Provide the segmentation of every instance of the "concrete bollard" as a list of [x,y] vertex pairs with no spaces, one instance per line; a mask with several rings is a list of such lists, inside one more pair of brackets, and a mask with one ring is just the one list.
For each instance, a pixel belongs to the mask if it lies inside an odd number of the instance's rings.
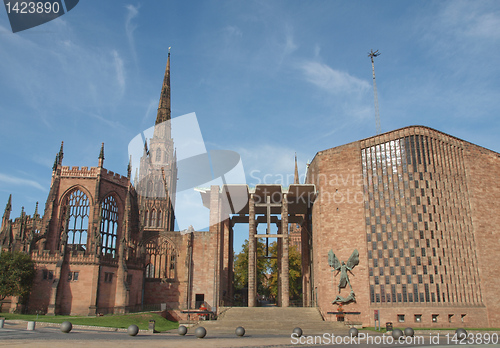
[[4,328],[5,318],[1,317],[3,318],[0,318],[0,328]]
[[32,331],[36,330],[35,329],[35,323],[37,322],[33,321],[28,321],[27,326],[27,330]]

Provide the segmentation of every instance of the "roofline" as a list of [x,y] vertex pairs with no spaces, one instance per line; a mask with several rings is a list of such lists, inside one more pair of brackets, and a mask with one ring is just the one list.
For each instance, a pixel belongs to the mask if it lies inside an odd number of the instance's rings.
[[337,146],[320,151],[318,151],[311,162],[312,163],[318,154],[322,153],[329,150],[337,148],[343,146],[349,145],[360,142],[366,141],[392,133],[408,129],[417,128],[423,128],[431,131],[436,132],[461,142],[473,145],[481,148],[500,156],[500,153],[487,148],[462,139],[452,135],[443,132],[427,126],[419,125],[411,125],[408,126],[389,131],[376,135],[355,141],[345,144]]

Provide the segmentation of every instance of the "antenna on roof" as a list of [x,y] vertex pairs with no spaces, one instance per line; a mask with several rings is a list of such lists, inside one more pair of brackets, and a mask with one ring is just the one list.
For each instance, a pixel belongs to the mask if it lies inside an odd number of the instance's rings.
[[377,49],[374,53],[373,48],[370,53],[368,55],[371,59],[373,75],[373,80],[374,98],[375,110],[376,126],[376,130],[377,134],[380,134],[381,132],[380,118],[378,100],[377,90],[376,83],[375,75],[374,62],[374,57],[376,57],[380,55],[379,51]]

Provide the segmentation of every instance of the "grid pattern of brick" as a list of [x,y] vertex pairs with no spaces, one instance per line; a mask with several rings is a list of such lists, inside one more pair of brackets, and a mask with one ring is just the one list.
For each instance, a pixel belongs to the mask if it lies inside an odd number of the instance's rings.
[[434,136],[426,132],[422,134],[393,134],[392,139],[379,138],[377,143],[365,143],[361,151],[364,185],[366,232],[369,264],[370,302],[399,305],[403,303],[424,303],[473,305],[482,304],[475,244],[472,225],[462,147],[452,139],[447,139],[440,134]]

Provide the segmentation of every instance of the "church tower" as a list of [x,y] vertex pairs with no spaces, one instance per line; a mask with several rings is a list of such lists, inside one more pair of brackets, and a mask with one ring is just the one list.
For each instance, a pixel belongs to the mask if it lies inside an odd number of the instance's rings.
[[170,47],[161,91],[154,130],[153,137],[145,140],[143,156],[141,156],[138,181],[135,186],[139,196],[139,203],[141,215],[141,223],[146,232],[163,231],[174,231],[174,211],[177,176],[176,158],[173,141],[171,134],[171,103],[170,70]]

